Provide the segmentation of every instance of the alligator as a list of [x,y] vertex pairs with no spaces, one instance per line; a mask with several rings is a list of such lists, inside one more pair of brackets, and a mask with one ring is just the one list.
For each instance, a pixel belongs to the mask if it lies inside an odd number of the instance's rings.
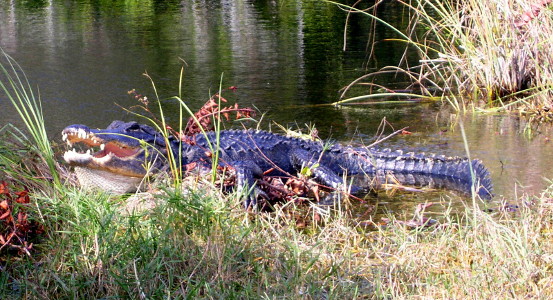
[[[219,149],[218,166],[229,167],[235,171],[235,187],[244,194],[244,207],[255,206],[257,197],[263,194],[255,182],[264,175],[292,177],[308,167],[313,179],[324,186],[344,191],[347,184],[346,176],[355,175],[383,178],[392,173],[403,184],[428,185],[439,188],[451,189],[464,194],[475,194],[486,200],[492,197],[492,185],[489,172],[480,160],[421,153],[407,153],[397,150],[358,147],[333,143],[300,139],[260,130],[226,130],[195,135],[187,141],[172,136],[166,137],[152,127],[134,122],[113,121],[106,129],[94,129],[78,124],[68,126],[62,132],[62,138],[69,145],[81,144],[81,150],[68,150],[64,155],[65,162],[75,167],[79,183],[86,186],[97,186],[109,191],[120,193],[136,191],[138,184],[149,174],[165,170],[171,157],[185,169],[211,169],[215,149]],[[362,185],[353,185],[349,191],[353,194],[363,191]]]

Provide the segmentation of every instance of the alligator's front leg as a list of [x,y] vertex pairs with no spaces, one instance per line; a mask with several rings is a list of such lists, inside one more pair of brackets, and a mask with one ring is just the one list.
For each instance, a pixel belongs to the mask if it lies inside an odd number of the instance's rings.
[[246,209],[250,208],[255,208],[257,204],[257,198],[258,194],[264,194],[256,185],[256,179],[262,178],[263,172],[258,165],[251,161],[236,161],[229,164],[235,169],[236,177],[236,191],[243,196],[244,206]]

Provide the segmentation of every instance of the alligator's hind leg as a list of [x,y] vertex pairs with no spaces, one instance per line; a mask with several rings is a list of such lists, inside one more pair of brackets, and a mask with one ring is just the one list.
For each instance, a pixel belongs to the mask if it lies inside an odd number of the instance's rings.
[[[317,182],[335,189],[343,188],[344,184],[344,178],[320,161],[319,162],[319,157],[314,157],[313,154],[305,150],[298,149],[290,152],[290,161],[292,165],[297,172],[301,172],[302,168],[310,168],[311,175]],[[356,186],[351,186],[351,193],[356,193],[361,189]]]
[[244,207],[247,209],[250,207],[255,208],[257,204],[257,195],[264,195],[266,196],[264,192],[256,186],[256,179],[262,178],[263,172],[258,165],[250,161],[236,161],[229,164],[235,169],[236,175],[236,191],[243,196]]

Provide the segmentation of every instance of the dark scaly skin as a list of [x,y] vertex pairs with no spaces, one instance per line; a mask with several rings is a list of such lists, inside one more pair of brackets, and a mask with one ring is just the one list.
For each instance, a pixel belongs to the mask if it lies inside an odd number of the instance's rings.
[[[406,153],[384,149],[344,146],[339,144],[325,145],[321,142],[298,139],[264,131],[248,130],[226,130],[219,133],[219,165],[233,167],[236,172],[237,188],[253,187],[258,179],[268,170],[272,170],[268,175],[281,176],[294,176],[304,167],[311,168],[312,176],[317,182],[335,189],[341,189],[344,182],[344,176],[363,174],[383,178],[387,172],[392,173],[404,184],[431,184],[437,187],[450,189],[470,195],[472,187],[479,196],[486,199],[492,197],[492,186],[488,171],[479,160],[469,160],[465,158]],[[62,133],[70,135],[77,130],[83,130],[90,136],[104,143],[116,143],[130,147],[136,147],[135,139],[124,137],[129,136],[142,140],[159,151],[145,151],[152,153],[157,153],[162,155],[141,154],[131,160],[115,162],[123,159],[115,156],[110,163],[119,166],[124,164],[125,168],[132,169],[138,174],[146,174],[144,167],[144,160],[155,160],[158,170],[164,164],[167,146],[158,132],[146,125],[141,125],[135,122],[124,123],[116,120],[104,130],[92,130],[83,125],[70,125]],[[179,141],[171,137],[168,144],[176,158],[180,158],[182,165],[196,164],[210,169],[212,153],[209,146],[210,141],[215,148],[216,132],[210,132],[205,135],[199,134],[195,136],[190,144]],[[255,205],[255,192],[245,196],[245,207]],[[87,163],[83,164],[75,161],[67,161],[71,164],[86,167]],[[358,191],[359,187],[353,186],[352,191]],[[471,167],[475,175],[471,177]]]

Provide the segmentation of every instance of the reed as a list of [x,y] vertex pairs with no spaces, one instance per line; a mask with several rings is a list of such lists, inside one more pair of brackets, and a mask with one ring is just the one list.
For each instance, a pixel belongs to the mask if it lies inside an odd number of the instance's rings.
[[550,91],[553,81],[553,70],[550,66],[552,45],[550,45],[553,29],[551,9],[541,9],[536,18],[523,24],[520,20],[533,2],[524,0],[462,1],[444,1],[425,0],[406,3],[416,14],[418,23],[429,28],[423,40],[434,52],[421,58],[428,63],[422,65],[422,72],[431,76],[437,69],[447,88],[458,91],[461,96],[469,96],[471,101],[482,101],[489,105],[505,108],[505,104],[518,98],[527,98],[521,105],[533,105],[537,108],[542,105],[550,106]]
[[[26,134],[13,127],[11,131],[13,137],[31,148],[33,153],[39,156],[46,164],[49,172],[42,172],[41,177],[52,180],[56,186],[60,186],[61,182],[59,174],[59,166],[54,156],[53,148],[47,135],[42,108],[39,95],[36,95],[24,72],[17,62],[1,49],[5,63],[0,63],[0,73],[4,79],[0,81],[0,87],[15,108],[27,130]],[[32,140],[28,140],[27,134],[30,134]]]
[[[496,110],[514,110],[550,118],[549,113],[552,103],[553,70],[551,66],[553,47],[551,41],[553,34],[553,11],[546,7],[550,1],[535,2],[526,0],[457,1],[425,0],[399,1],[408,8],[411,21],[402,38],[390,41],[405,43],[408,47],[405,51],[416,51],[420,56],[419,66],[408,68],[392,66],[383,68],[399,70],[407,75],[423,96],[439,95],[457,110],[463,110],[470,106],[486,107]],[[333,2],[354,13],[361,13],[374,18],[370,11],[366,11]]]

